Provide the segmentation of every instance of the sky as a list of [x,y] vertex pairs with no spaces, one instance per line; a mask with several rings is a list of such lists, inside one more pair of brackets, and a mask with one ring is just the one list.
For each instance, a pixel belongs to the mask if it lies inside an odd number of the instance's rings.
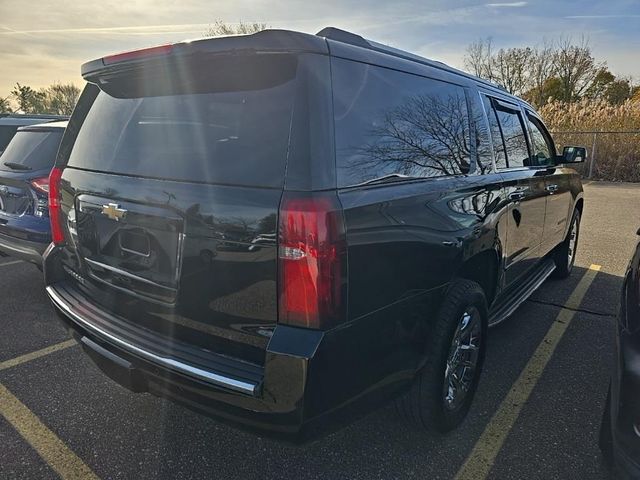
[[561,36],[575,38],[587,37],[598,61],[606,61],[613,74],[633,77],[636,84],[640,82],[640,0],[531,0],[527,1],[507,0],[463,1],[447,0],[356,1],[230,0],[189,0],[177,1],[155,0],[0,0],[0,97],[6,97],[17,82],[37,88],[56,82],[73,82],[81,87],[80,64],[111,53],[200,37],[216,19],[229,23],[260,22],[272,27],[315,33],[327,25],[342,28],[374,40],[462,68],[466,46],[480,38],[491,37],[495,47],[534,46]]

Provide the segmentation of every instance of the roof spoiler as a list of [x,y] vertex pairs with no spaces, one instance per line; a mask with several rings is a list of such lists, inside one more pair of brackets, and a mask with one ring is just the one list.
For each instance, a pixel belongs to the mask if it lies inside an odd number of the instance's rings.
[[318,36],[284,30],[264,30],[253,34],[206,38],[180,42],[109,55],[83,64],[81,68],[81,73],[85,80],[94,82],[104,74],[120,69],[124,67],[128,68],[148,62],[160,62],[176,57],[203,54],[234,54],[245,53],[249,54],[272,53],[315,53],[328,54],[327,42]]

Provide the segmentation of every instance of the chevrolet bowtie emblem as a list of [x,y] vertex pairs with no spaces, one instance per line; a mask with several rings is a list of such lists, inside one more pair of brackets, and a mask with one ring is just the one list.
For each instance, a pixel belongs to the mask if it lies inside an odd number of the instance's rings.
[[109,218],[113,220],[118,221],[126,216],[127,210],[119,208],[119,205],[114,203],[110,203],[107,205],[103,205],[101,213],[105,215]]

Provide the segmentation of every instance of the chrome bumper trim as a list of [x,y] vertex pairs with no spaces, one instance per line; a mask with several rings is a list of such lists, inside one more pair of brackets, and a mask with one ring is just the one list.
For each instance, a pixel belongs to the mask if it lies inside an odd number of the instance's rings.
[[167,369],[171,370],[196,379],[235,391],[254,396],[257,395],[258,385],[224,376],[183,363],[174,359],[161,356],[135,346],[115,336],[88,322],[78,315],[56,292],[52,286],[47,286],[46,291],[52,302],[73,320],[84,328],[110,342],[130,352]]

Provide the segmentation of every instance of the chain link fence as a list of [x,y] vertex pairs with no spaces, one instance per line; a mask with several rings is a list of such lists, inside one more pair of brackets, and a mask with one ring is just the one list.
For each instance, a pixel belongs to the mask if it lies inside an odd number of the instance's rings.
[[585,146],[588,152],[586,163],[577,166],[576,170],[580,172],[584,178],[612,181],[640,182],[640,130],[611,131],[560,131],[552,132],[558,151],[562,152],[564,146]]

